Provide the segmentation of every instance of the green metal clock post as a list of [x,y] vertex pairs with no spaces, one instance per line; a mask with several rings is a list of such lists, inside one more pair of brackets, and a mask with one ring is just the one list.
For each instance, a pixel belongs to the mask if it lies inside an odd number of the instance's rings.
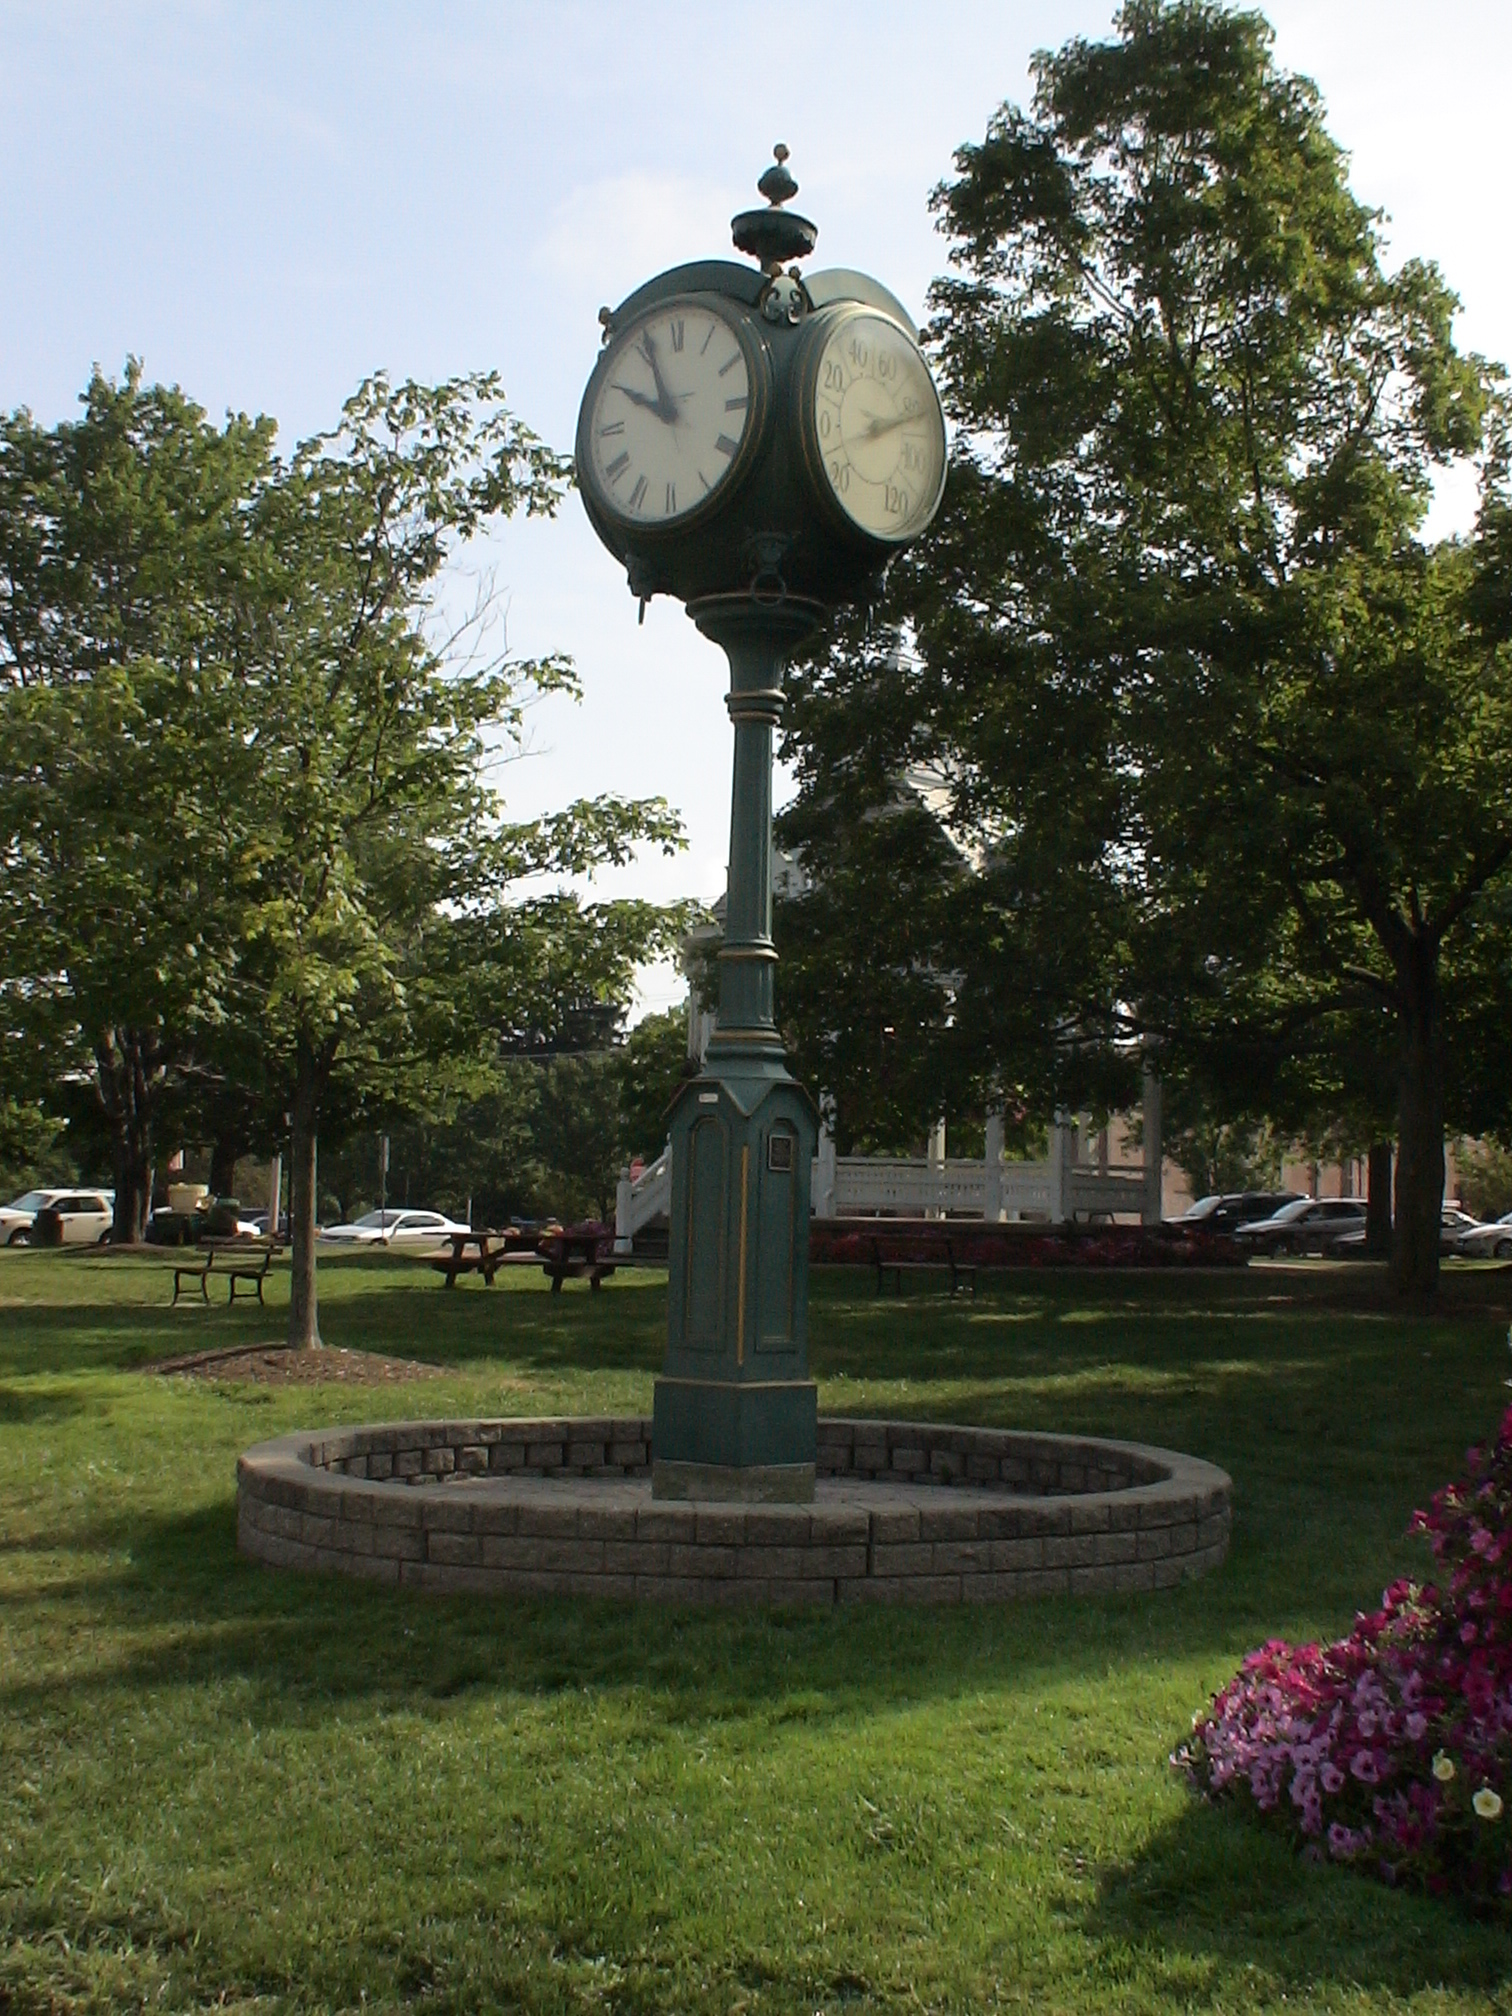
[[775,952],[771,930],[773,732],[781,715],[783,670],[789,656],[825,619],[822,605],[793,599],[765,603],[750,595],[726,595],[692,602],[688,611],[701,631],[724,649],[730,665],[729,707],[735,740],[725,939],[721,950],[718,1017],[702,1073],[681,1088],[672,1112],[668,1350],[653,1398],[653,1494],[660,1496],[806,1501],[814,1490],[817,1395],[807,1367],[807,1287],[811,1168],[818,1128],[811,1100],[789,1075],[774,1017]]
[[817,1134],[815,1107],[787,1070],[775,1020],[772,924],[772,760],[786,665],[840,603],[869,591],[881,568],[935,516],[945,480],[946,441],[939,401],[905,310],[879,283],[844,268],[802,279],[793,264],[813,251],[817,227],[783,206],[797,190],[782,148],[757,184],[768,205],[733,219],[735,246],[758,259],[758,271],[726,261],[697,261],[655,277],[602,317],[605,347],[584,394],[576,444],[581,497],[600,539],[624,561],[633,594],[674,594],[729,661],[734,757],[727,909],[716,1028],[700,1075],[683,1084],[671,1109],[668,1350],[653,1402],[653,1494],[664,1497],[803,1502],[814,1496],[817,1412],[807,1361],[807,1286],[811,1169]]

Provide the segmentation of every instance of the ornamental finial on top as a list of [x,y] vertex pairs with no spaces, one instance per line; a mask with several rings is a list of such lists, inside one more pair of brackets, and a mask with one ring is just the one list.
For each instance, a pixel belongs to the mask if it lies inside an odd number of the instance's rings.
[[734,245],[757,259],[768,273],[778,273],[788,261],[806,257],[813,251],[817,238],[817,226],[808,219],[781,207],[796,194],[799,186],[786,165],[790,151],[784,143],[778,143],[773,147],[774,165],[765,170],[757,182],[758,192],[768,199],[768,208],[741,212],[731,220]]

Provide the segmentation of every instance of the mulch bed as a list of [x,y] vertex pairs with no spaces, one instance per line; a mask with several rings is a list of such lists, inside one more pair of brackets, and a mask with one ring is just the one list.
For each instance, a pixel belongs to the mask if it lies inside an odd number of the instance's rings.
[[323,1346],[301,1349],[267,1346],[232,1347],[160,1360],[142,1368],[153,1374],[276,1385],[310,1385],[328,1383],[375,1385],[444,1377],[444,1368],[416,1361],[398,1360],[374,1354]]

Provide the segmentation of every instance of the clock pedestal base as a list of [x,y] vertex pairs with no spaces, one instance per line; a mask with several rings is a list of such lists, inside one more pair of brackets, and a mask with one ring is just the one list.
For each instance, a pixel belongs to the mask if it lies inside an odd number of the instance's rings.
[[712,1045],[708,1070],[682,1087],[672,1113],[668,1344],[664,1373],[655,1386],[653,1414],[653,1496],[756,1502],[809,1502],[815,1491],[817,1393],[807,1374],[806,1327],[810,1178],[817,1127],[811,1101],[787,1073],[776,1046],[766,1058],[720,1056]]

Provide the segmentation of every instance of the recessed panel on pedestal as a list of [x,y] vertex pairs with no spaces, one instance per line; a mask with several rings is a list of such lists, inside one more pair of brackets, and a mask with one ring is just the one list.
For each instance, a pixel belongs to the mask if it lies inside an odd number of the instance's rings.
[[688,1136],[687,1236],[684,1252],[686,1295],[682,1339],[690,1349],[718,1350],[722,1342],[725,1293],[729,1142],[727,1129],[714,1111],[696,1121]]
[[757,1252],[763,1257],[764,1271],[759,1290],[760,1307],[757,1350],[792,1350],[795,1334],[795,1255],[799,1161],[797,1135],[791,1126],[781,1122],[766,1135],[759,1182]]

